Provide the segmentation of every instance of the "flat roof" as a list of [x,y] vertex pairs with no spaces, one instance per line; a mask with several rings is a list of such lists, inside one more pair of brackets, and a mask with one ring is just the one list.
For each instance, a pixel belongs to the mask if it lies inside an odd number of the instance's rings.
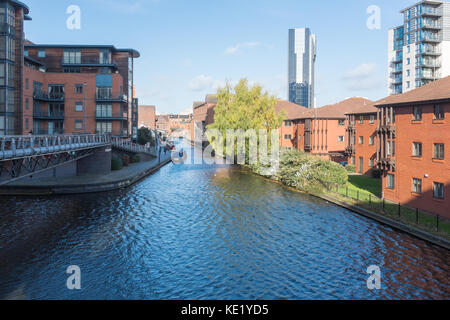
[[129,48],[123,49],[117,49],[115,46],[111,45],[86,45],[72,44],[74,45],[66,44],[59,45],[57,44],[25,44],[26,49],[27,48],[52,48],[73,49],[88,49],[92,48],[97,49],[110,49],[116,52],[127,52],[131,54],[133,58],[139,58],[140,54],[137,50],[133,49],[127,49]]
[[10,2],[13,6],[18,7],[22,7],[24,10],[24,14],[27,15],[28,15],[30,10],[29,11],[29,7],[20,1],[16,0],[8,0],[8,2]]
[[446,1],[438,1],[428,0],[424,0],[408,7],[400,11],[400,13],[403,13],[408,10],[417,6],[417,5],[424,4],[439,5],[445,2]]

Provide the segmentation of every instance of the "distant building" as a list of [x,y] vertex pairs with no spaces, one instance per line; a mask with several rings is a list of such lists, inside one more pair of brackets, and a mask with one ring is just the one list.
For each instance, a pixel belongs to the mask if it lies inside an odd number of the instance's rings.
[[389,30],[388,36],[389,40],[388,45],[388,95],[404,93],[427,84],[431,82],[450,75],[450,2],[432,0],[434,1],[425,0],[417,3],[401,11],[404,17],[404,23],[400,26]]
[[169,115],[157,115],[156,118],[156,130],[162,133],[167,135],[170,134],[170,119]]
[[201,129],[203,135],[206,130],[206,127],[214,122],[214,109],[217,105],[218,100],[216,95],[210,94],[205,97],[205,101],[194,102],[193,107],[193,126],[191,126],[191,140],[194,141],[195,137],[195,129]]
[[289,45],[288,68],[288,94],[290,102],[310,108],[315,108],[315,102],[314,92],[315,72],[316,50],[316,36],[310,32],[310,28],[304,28],[300,29],[289,29]]
[[156,130],[156,107],[152,105],[139,105],[138,109],[139,117],[139,127],[146,127],[152,130]]

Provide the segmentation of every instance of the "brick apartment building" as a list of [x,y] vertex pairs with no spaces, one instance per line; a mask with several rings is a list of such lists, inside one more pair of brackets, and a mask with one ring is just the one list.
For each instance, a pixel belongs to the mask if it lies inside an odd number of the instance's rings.
[[416,208],[450,218],[450,76],[411,91],[398,95],[391,96],[374,103],[379,110],[377,115],[378,125],[377,133],[378,139],[377,158],[378,166],[382,171],[382,187],[383,195],[386,199],[409,207]]
[[377,114],[378,110],[373,104],[369,104],[356,111],[347,113],[346,125],[347,129],[345,141],[346,141],[346,152],[349,158],[349,163],[355,165],[357,173],[371,176],[374,170],[377,166],[377,160],[376,156],[377,146]]
[[193,116],[192,123],[190,127],[190,132],[192,142],[195,140],[195,128],[199,128],[203,129],[203,134],[209,124],[214,123],[214,109],[217,105],[217,96],[212,94],[206,96],[204,102],[198,101],[193,103]]
[[[23,22],[32,19],[27,16],[29,9],[23,3],[13,0],[0,1],[0,20],[4,20],[6,35],[0,38],[5,52],[0,57],[0,135],[43,134],[100,133],[110,133],[116,136],[127,137],[136,135],[138,120],[138,101],[134,95],[134,59],[141,55],[134,49],[117,49],[113,46],[97,45],[43,45],[35,44],[24,39]],[[5,9],[3,15],[1,8]]]
[[138,107],[139,121],[139,127],[146,127],[152,130],[156,130],[156,107],[151,105],[139,105]]
[[281,142],[280,144],[282,148],[290,149],[294,149],[298,146],[296,144],[297,128],[295,124],[295,120],[299,119],[303,114],[309,110],[305,107],[283,100],[278,100],[278,101],[275,107],[275,110],[277,114],[284,112],[285,120],[284,120],[280,129],[280,138]]
[[345,100],[333,105],[330,105],[315,109],[310,109],[293,121],[296,129],[296,135],[293,144],[296,149],[301,150],[314,155],[330,159],[337,162],[344,162],[348,161],[348,156],[346,152],[346,114],[350,112],[355,112],[374,104],[373,102],[364,98],[354,97]]

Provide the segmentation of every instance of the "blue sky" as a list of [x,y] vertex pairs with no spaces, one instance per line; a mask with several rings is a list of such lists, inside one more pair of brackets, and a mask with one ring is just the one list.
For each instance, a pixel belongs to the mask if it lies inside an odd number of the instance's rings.
[[[26,38],[36,43],[93,44],[112,44],[119,48],[135,48],[142,54],[135,64],[135,83],[140,104],[154,104],[160,113],[174,113],[191,108],[194,100],[204,100],[205,94],[212,93],[227,80],[234,83],[244,76],[254,83],[258,83],[280,98],[287,99],[287,41],[289,28],[309,27],[317,36],[318,52],[316,67],[316,94],[318,106],[334,103],[351,96],[361,96],[376,100],[387,95],[387,29],[402,24],[402,16],[398,11],[418,1],[404,0],[341,0],[307,1],[303,0],[80,0],[22,0],[30,7],[32,20],[25,25]],[[81,9],[81,30],[70,30],[66,28],[66,8],[71,5],[78,5]],[[369,15],[365,12],[371,4],[381,7],[381,30],[370,30],[365,26]]]

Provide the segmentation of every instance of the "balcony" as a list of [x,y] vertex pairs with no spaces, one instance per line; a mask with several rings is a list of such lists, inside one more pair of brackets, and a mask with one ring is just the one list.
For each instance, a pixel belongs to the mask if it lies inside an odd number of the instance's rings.
[[115,96],[109,93],[101,93],[97,92],[95,96],[96,101],[99,102],[112,102],[127,103],[128,99],[126,95],[121,95]]
[[421,68],[439,68],[441,67],[441,63],[440,61],[430,60],[422,60],[417,62],[417,66]]
[[418,39],[416,40],[419,42],[425,42],[438,43],[442,41],[443,39],[441,34],[439,33],[429,33],[427,34],[419,35]]
[[129,137],[128,132],[125,128],[124,130],[114,130],[111,132],[107,132],[95,131],[95,134],[108,134],[114,137],[122,137],[120,138]]
[[417,50],[416,55],[425,55],[434,56],[438,56],[442,54],[440,49],[436,47],[419,47]]
[[356,153],[356,149],[355,146],[351,145],[352,146],[347,146],[345,150],[346,154],[352,156],[350,155],[354,155]]
[[416,75],[416,79],[423,80],[435,80],[440,79],[440,73],[437,72],[433,74],[432,72],[417,72]]
[[422,16],[439,17],[441,17],[443,14],[443,10],[439,8],[428,7],[424,6],[419,14]]
[[395,171],[396,169],[396,161],[394,158],[390,157],[385,157],[387,158],[380,158],[378,161],[377,165],[378,169],[382,170],[383,171]]
[[36,100],[47,102],[63,102],[65,101],[65,97],[64,93],[51,94],[45,93],[47,92],[39,91],[35,90],[33,93],[33,98]]
[[377,129],[379,133],[384,134],[392,134],[392,137],[395,138],[396,136],[397,131],[396,130],[396,126],[391,124],[386,124],[388,125],[383,125],[381,126]]
[[96,114],[96,120],[99,121],[112,121],[117,120],[122,121],[126,121],[128,120],[128,116],[127,113],[124,112],[124,113],[103,114]]
[[62,66],[71,67],[69,66],[82,67],[110,67],[117,68],[118,66],[116,60],[101,59],[98,57],[83,57],[80,59],[65,59],[63,58],[61,62]]
[[63,120],[65,119],[65,115],[64,112],[48,112],[36,111],[36,109],[33,113],[33,118],[39,120]]
[[423,22],[423,24],[418,28],[434,30],[438,30],[442,29],[442,24],[439,22],[433,22],[435,23],[427,22]]

